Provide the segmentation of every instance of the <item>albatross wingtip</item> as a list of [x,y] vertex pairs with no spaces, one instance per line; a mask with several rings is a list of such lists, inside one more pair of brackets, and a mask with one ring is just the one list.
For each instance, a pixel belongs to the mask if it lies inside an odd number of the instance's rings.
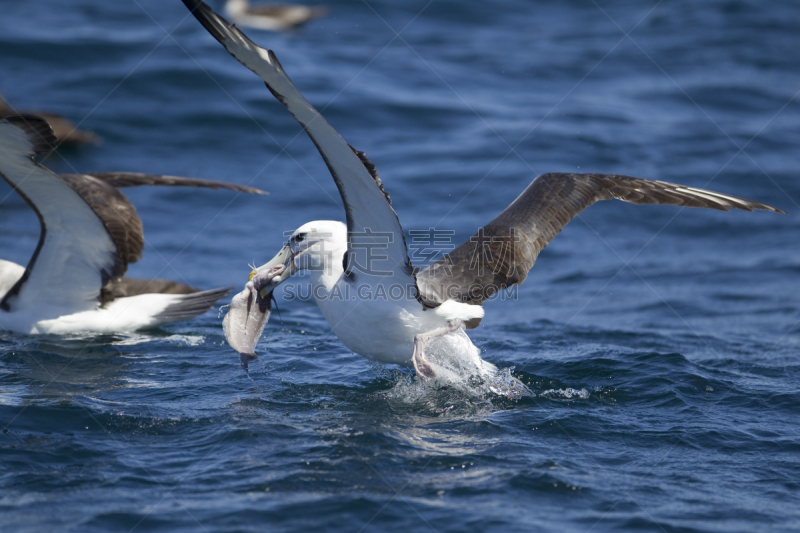
[[184,4],[195,17],[206,29],[212,36],[221,43],[229,37],[224,30],[226,26],[231,27],[230,23],[211,9],[206,3],[201,0],[182,0]]

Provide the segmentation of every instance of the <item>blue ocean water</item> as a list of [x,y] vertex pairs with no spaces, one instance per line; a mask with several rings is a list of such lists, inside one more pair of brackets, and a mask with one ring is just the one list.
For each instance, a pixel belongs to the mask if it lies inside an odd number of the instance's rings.
[[[536,396],[516,401],[421,384],[405,369],[373,365],[341,346],[312,302],[279,300],[248,375],[225,343],[217,313],[138,334],[73,338],[0,335],[0,531],[617,531],[787,531],[800,529],[800,254],[798,250],[800,111],[800,3],[752,0],[409,2],[329,1],[330,15],[287,34],[248,31],[252,39],[274,50],[294,82],[351,144],[375,161],[406,230],[445,229],[460,242],[504,208],[537,174],[549,171],[609,172],[672,181],[756,199],[786,209],[788,215],[682,209],[603,202],[582,213],[542,254],[524,285],[505,299],[489,302],[482,326],[470,333],[484,357],[528,384]],[[144,220],[146,254],[128,273],[177,279],[204,288],[244,284],[250,267],[271,258],[290,231],[309,220],[345,218],[326,167],[305,134],[256,77],[228,56],[176,0],[0,1],[0,91],[15,107],[60,112],[105,138],[103,145],[64,150],[44,162],[58,172],[127,170],[220,179],[268,189],[268,198],[195,190],[126,190]],[[39,226],[24,202],[3,184],[0,188],[0,257],[25,263],[35,247]]]

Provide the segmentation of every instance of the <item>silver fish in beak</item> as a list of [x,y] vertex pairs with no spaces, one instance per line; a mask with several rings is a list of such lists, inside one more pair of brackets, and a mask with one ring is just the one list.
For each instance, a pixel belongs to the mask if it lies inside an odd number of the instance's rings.
[[242,291],[232,298],[228,311],[223,321],[223,331],[229,345],[240,354],[241,365],[247,371],[249,361],[256,359],[255,348],[269,319],[274,288],[296,272],[292,250],[287,243],[272,260],[251,272],[249,280]]

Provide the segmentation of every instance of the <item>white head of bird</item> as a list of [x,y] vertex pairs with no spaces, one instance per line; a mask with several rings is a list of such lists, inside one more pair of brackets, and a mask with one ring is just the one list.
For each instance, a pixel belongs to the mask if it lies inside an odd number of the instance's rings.
[[268,271],[279,265],[284,265],[286,268],[279,277],[272,282],[273,286],[281,283],[297,272],[304,271],[309,273],[311,283],[315,285],[321,283],[329,290],[344,272],[343,261],[347,248],[347,229],[345,224],[337,221],[313,221],[305,224],[293,232],[287,242],[275,256],[268,262],[254,270],[251,274],[251,279],[259,273]]

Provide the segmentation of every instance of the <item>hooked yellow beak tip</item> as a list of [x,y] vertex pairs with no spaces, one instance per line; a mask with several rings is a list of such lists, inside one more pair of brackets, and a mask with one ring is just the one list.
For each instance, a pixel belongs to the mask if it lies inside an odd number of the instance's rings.
[[252,270],[252,272],[250,273],[248,281],[251,281],[258,273],[258,271],[256,270]]

